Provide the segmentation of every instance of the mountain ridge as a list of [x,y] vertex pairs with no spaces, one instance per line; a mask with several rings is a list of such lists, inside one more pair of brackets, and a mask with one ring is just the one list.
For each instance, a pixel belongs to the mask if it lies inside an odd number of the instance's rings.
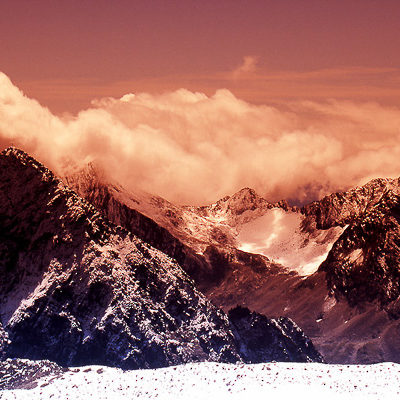
[[[205,274],[197,275],[187,270],[196,280],[204,293],[227,312],[238,304],[274,318],[283,315],[290,317],[302,326],[329,362],[361,362],[400,361],[400,343],[392,340],[393,333],[399,329],[397,301],[394,294],[389,302],[381,303],[375,295],[354,301],[345,293],[346,286],[351,286],[356,276],[344,279],[347,273],[336,267],[347,257],[339,243],[345,243],[350,231],[359,229],[356,225],[364,223],[386,193],[397,192],[398,180],[381,178],[345,192],[334,193],[299,209],[278,207],[257,195],[251,188],[245,188],[210,205],[199,207],[185,206],[183,212],[176,206],[163,208],[163,201],[157,201],[162,218],[154,215],[157,224],[170,217],[170,226],[165,224],[166,229],[180,229],[180,239],[205,260],[212,278],[200,281]],[[301,276],[302,270],[288,268],[287,261],[294,266],[309,263],[308,274]],[[273,238],[273,246],[259,246],[268,237]],[[358,293],[369,292],[368,285],[358,285]],[[204,245],[197,247],[199,231]],[[398,283],[389,276],[388,285]],[[194,217],[188,217],[187,211],[198,214]],[[188,222],[192,226],[187,232],[184,228]],[[297,254],[296,258],[288,258],[288,254]],[[120,194],[119,200],[123,203],[125,198]],[[233,198],[233,207],[229,207],[229,201]],[[133,201],[127,207],[136,207]],[[383,213],[390,208],[383,207]],[[259,230],[259,237],[253,236]],[[183,222],[183,228],[178,227]]]
[[[12,148],[0,153],[0,221],[3,228],[0,250],[1,270],[0,300],[1,342],[3,357],[15,357],[37,359],[45,358],[66,365],[102,364],[127,368],[159,367],[191,361],[211,360],[216,361],[250,361],[232,333],[228,317],[201,294],[188,276],[174,260],[146,243],[127,230],[111,223],[95,208],[69,189],[46,168],[24,152]],[[280,343],[288,338],[288,331],[275,339]],[[311,360],[313,356],[301,351],[301,360]],[[269,360],[271,348],[264,348],[263,358]],[[279,354],[286,357],[283,349]]]

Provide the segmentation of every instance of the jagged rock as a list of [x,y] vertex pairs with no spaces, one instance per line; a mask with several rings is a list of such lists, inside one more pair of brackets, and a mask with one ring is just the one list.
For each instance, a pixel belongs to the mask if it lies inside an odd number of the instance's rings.
[[316,350],[311,342],[290,318],[269,319],[258,313],[252,312],[247,308],[238,306],[230,310],[228,314],[233,333],[240,343],[240,351],[242,358],[250,362],[277,361],[288,361],[309,362],[315,360],[323,362],[322,358]]
[[311,203],[301,208],[301,211],[304,215],[314,217],[317,224],[317,228],[322,229],[327,229],[334,226],[343,226],[352,222],[361,216],[365,214],[377,204],[378,204],[388,191],[394,191],[398,192],[400,189],[399,179],[383,179],[382,178],[372,180],[363,186],[355,188],[345,192],[334,193],[319,200]]
[[377,301],[384,305],[398,299],[400,294],[400,196],[389,190],[385,190],[380,196],[379,200],[351,221],[349,226],[334,245],[326,260],[320,267],[320,271],[326,271],[328,285],[331,291],[346,298],[352,306],[366,302]]
[[101,213],[65,186],[49,170],[22,151],[10,148],[0,154],[0,223],[1,227],[0,266],[0,318],[4,330],[2,334],[5,356],[36,359],[48,359],[64,365],[101,364],[126,368],[160,367],[183,362],[207,360],[216,361],[237,361],[242,359],[239,351],[240,339],[232,333],[227,316],[207,300],[194,286],[193,282],[175,261],[126,230],[109,222]]
[[64,365],[96,363],[132,368],[163,366],[181,362],[207,359],[225,361],[239,360],[226,316],[208,302],[195,288],[187,276],[174,261],[122,229],[110,224],[100,213],[57,180],[52,173],[23,152],[10,149],[0,155],[1,180],[0,184],[1,260],[1,285],[0,289],[1,319],[11,342],[5,347],[7,356],[37,359],[46,358]]

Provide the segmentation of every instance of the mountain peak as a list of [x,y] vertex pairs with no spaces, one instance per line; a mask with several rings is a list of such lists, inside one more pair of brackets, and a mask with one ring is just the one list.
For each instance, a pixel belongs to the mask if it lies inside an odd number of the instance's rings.
[[15,180],[17,175],[21,173],[21,169],[25,169],[27,174],[40,175],[40,180],[48,182],[59,181],[52,172],[41,163],[28,154],[22,150],[11,145],[0,153],[0,162],[2,173],[11,180]]
[[232,197],[248,195],[254,196],[258,196],[258,195],[254,189],[247,187],[245,187],[241,189],[233,195],[232,196]]
[[38,163],[35,159],[28,154],[22,150],[13,146],[10,146],[2,151],[0,154],[2,155],[0,156],[12,157],[20,159],[22,161],[28,161],[34,163]]

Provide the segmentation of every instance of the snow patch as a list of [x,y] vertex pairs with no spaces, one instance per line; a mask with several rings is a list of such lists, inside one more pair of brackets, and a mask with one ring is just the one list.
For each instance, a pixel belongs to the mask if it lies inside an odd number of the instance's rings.
[[261,254],[304,276],[314,273],[326,258],[334,243],[342,233],[344,229],[343,227],[336,227],[325,230],[315,230],[308,232],[301,229],[302,223],[304,216],[296,212],[289,212],[279,208],[275,208],[268,211],[262,216],[254,220],[243,225],[240,230],[237,239],[239,249],[248,252]]

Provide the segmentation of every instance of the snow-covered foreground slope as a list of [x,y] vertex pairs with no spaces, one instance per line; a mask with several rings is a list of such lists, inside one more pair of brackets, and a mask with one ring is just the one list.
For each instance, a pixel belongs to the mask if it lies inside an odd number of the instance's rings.
[[239,364],[199,363],[159,369],[131,371],[124,371],[110,367],[94,366],[71,369],[56,377],[48,376],[38,381],[35,388],[0,392],[0,398],[5,400],[12,399],[86,399],[181,399],[199,400],[204,399],[263,399],[278,395],[280,399],[294,398],[311,400],[316,399],[394,399],[400,397],[400,365],[389,363],[358,366],[320,364],[276,363],[245,365]]

